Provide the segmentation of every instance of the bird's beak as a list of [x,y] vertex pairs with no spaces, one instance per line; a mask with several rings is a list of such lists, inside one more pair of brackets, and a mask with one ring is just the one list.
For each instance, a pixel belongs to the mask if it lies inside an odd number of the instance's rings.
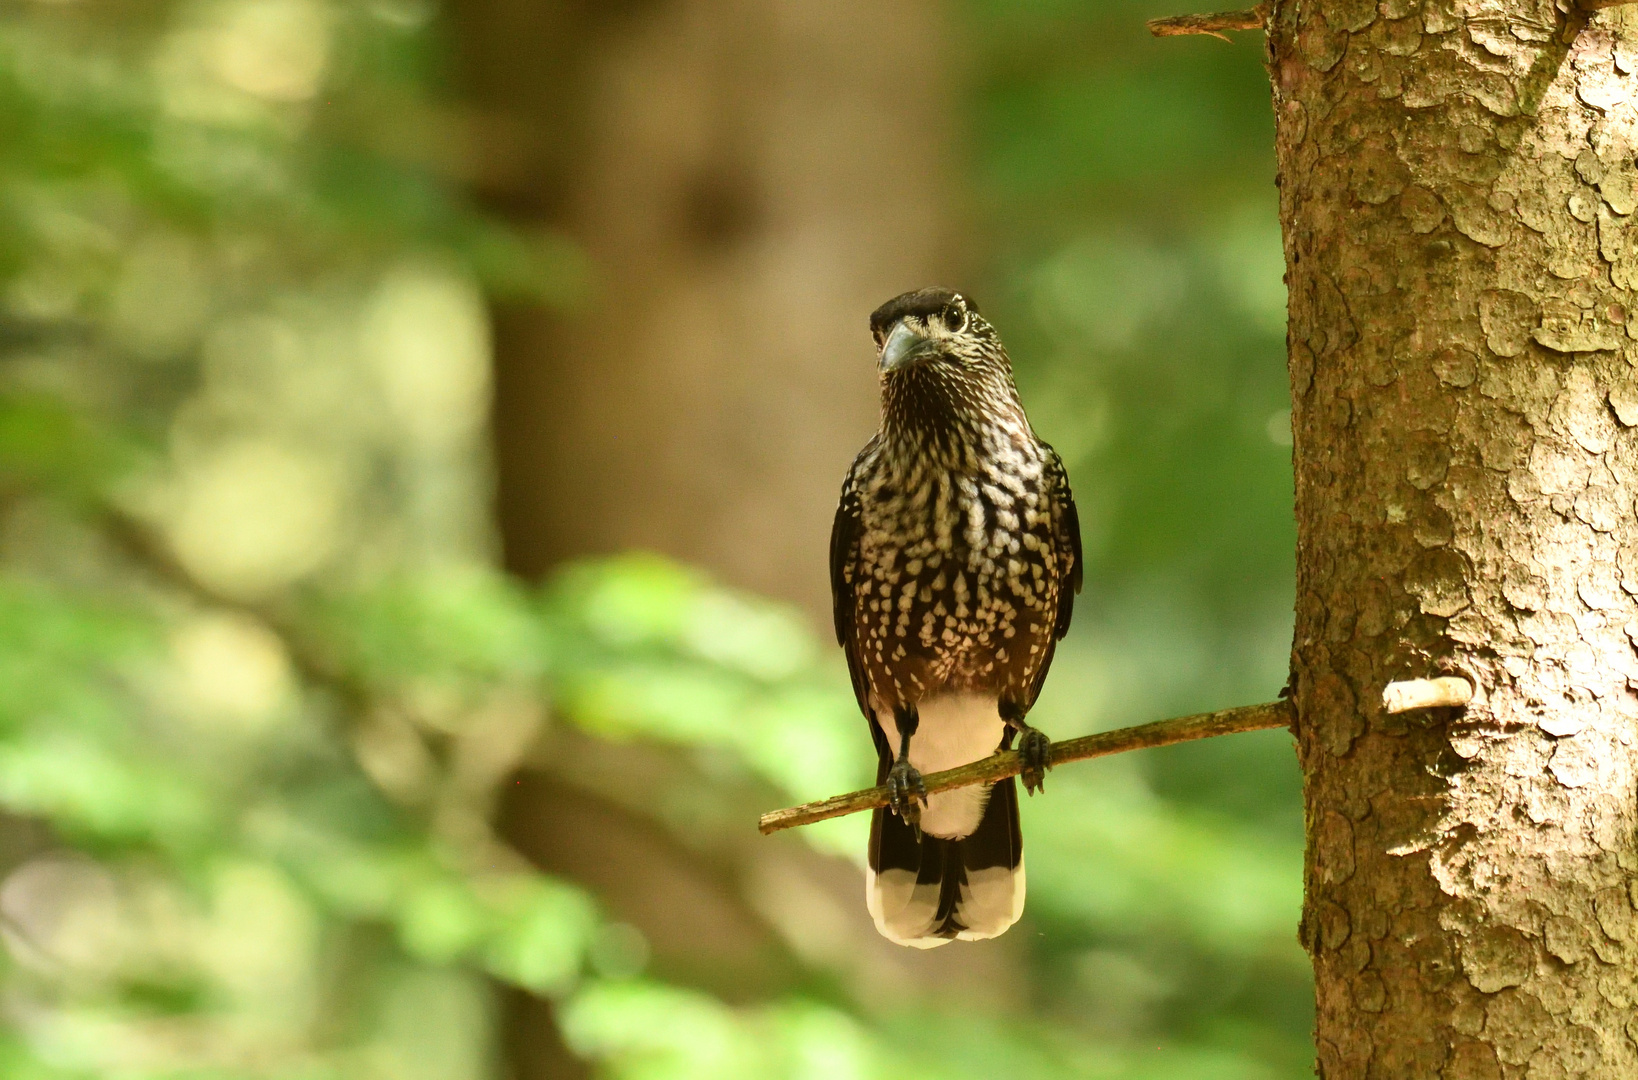
[[889,374],[911,366],[932,355],[936,347],[930,339],[914,331],[902,320],[896,324],[883,345],[879,363],[880,372]]

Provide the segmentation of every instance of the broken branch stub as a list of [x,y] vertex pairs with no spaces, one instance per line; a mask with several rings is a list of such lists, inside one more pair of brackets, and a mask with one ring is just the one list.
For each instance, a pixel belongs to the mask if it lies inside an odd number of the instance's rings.
[[1466,706],[1472,699],[1475,693],[1472,685],[1465,677],[1447,676],[1431,679],[1416,679],[1391,683],[1384,687],[1382,698],[1384,712],[1392,714],[1425,708]]

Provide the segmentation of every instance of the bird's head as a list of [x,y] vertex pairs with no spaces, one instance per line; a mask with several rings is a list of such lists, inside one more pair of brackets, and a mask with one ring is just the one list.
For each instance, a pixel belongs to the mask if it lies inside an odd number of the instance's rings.
[[998,355],[1004,361],[1006,357],[992,328],[979,314],[976,304],[956,291],[934,287],[906,293],[882,305],[871,315],[871,331],[879,352],[879,368],[884,380],[929,365],[943,365],[951,371],[991,362]]
[[878,350],[885,425],[894,428],[938,429],[971,428],[1023,418],[1008,356],[996,333],[969,298],[953,290],[933,287],[906,293],[882,305],[870,316],[871,331]]

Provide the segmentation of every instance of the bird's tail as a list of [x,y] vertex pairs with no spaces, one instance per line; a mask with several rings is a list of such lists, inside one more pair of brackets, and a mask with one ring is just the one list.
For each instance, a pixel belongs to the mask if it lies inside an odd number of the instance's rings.
[[1013,779],[1009,778],[994,785],[978,827],[963,839],[950,839],[921,835],[886,808],[873,811],[867,880],[867,906],[880,933],[899,944],[930,949],[953,939],[979,940],[998,936],[1018,920],[1024,906],[1025,882],[1017,797]]

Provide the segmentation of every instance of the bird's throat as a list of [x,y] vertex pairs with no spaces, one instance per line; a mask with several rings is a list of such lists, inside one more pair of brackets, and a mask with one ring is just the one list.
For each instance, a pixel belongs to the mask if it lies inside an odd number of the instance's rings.
[[1015,391],[1009,386],[988,386],[984,382],[938,377],[938,373],[917,369],[894,374],[884,381],[882,391],[881,433],[888,455],[902,463],[915,462],[969,474],[980,468],[982,462],[1034,440]]

